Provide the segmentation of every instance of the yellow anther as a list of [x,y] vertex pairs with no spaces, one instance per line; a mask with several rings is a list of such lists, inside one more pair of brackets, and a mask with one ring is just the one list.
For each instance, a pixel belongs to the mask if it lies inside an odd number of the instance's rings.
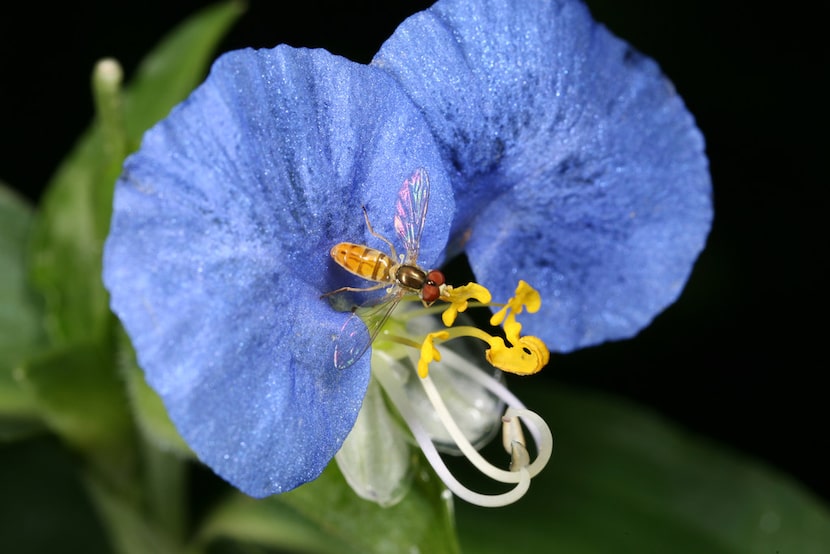
[[[541,296],[537,290],[521,279],[517,286],[514,299],[521,302],[524,306],[528,313],[535,313],[541,308]],[[521,312],[518,309],[516,313]]]
[[522,326],[515,318],[515,316],[512,312],[507,318],[503,326],[507,340],[512,344],[517,344],[520,340],[520,335]]
[[504,321],[509,311],[513,318],[525,309],[530,313],[535,313],[541,308],[541,296],[536,290],[523,280],[520,280],[515,291],[515,295],[510,299],[504,307],[493,315],[490,320],[491,325],[498,326]]
[[531,313],[538,311],[541,304],[540,294],[525,282],[520,280],[515,294],[502,309],[491,318],[491,324],[496,325],[502,324],[507,342],[502,338],[493,336],[481,329],[470,326],[452,327],[459,313],[464,312],[472,298],[485,305],[491,302],[491,294],[486,288],[476,283],[471,283],[457,288],[447,285],[441,287],[441,299],[451,305],[441,315],[447,330],[430,333],[423,340],[417,368],[420,378],[426,378],[431,361],[440,361],[440,354],[435,346],[435,341],[445,341],[463,337],[472,337],[486,342],[490,347],[485,353],[488,363],[501,370],[521,375],[529,375],[538,372],[548,363],[550,355],[546,346],[539,338],[532,336],[521,337],[522,326],[516,319],[516,315],[525,310]]
[[530,375],[538,372],[548,363],[550,355],[546,346],[539,338],[532,336],[526,336],[518,339],[511,348],[500,338],[495,336],[488,342],[491,348],[485,352],[486,359],[492,365],[500,370],[520,375]]
[[492,298],[491,294],[488,289],[476,283],[472,282],[466,285],[458,287],[454,287],[447,285],[442,288],[440,299],[451,304],[442,314],[442,320],[445,326],[449,327],[453,325],[459,313],[463,312],[467,309],[469,300],[474,299],[484,304],[488,304]]
[[428,374],[429,364],[433,361],[440,361],[441,357],[440,353],[436,348],[434,344],[434,340],[447,340],[450,336],[447,331],[440,331],[429,333],[425,338],[421,346],[420,355],[417,369],[420,377],[425,378]]

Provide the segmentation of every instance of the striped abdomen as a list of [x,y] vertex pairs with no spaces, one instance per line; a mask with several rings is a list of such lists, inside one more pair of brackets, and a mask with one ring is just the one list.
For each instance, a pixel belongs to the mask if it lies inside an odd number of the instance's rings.
[[336,245],[331,249],[330,254],[334,261],[348,271],[358,276],[371,281],[394,283],[395,281],[392,270],[397,264],[386,254],[373,248],[348,242],[344,242]]

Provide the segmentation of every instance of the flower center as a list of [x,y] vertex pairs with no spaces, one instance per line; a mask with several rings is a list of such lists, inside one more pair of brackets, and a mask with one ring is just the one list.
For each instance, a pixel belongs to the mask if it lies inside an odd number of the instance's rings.
[[[489,364],[503,371],[526,375],[538,372],[549,361],[549,352],[542,341],[532,336],[523,337],[516,316],[525,311],[532,313],[539,309],[540,301],[538,293],[525,283],[520,282],[515,295],[492,316],[490,324],[503,326],[505,338],[497,337],[471,325],[454,326],[459,315],[471,307],[492,306],[488,289],[474,283],[455,288],[445,284],[440,285],[440,299],[447,304],[399,311],[394,319],[380,334],[374,346],[372,362],[373,376],[394,406],[431,465],[450,491],[470,503],[490,507],[504,506],[521,498],[529,488],[531,478],[538,474],[547,463],[552,453],[553,439],[549,428],[537,414],[529,410],[497,379],[451,347],[437,346],[464,337],[483,341],[487,347],[484,357]],[[512,485],[512,489],[500,494],[482,494],[471,490],[458,481],[444,463],[439,450],[461,453],[483,474],[497,482]],[[491,438],[490,430],[500,423],[503,445],[511,460],[509,469],[500,469],[489,462],[476,450],[483,440]],[[434,330],[434,323],[418,331],[414,319],[443,308],[442,319],[445,328]],[[535,445],[536,457],[532,461],[522,425],[529,431]],[[407,337],[413,332],[424,336],[419,342]],[[431,364],[436,372],[436,381],[430,373]]]
[[[428,334],[421,345],[421,358],[418,365],[418,372],[421,377],[426,377],[430,362],[440,360],[440,352],[434,347],[437,341],[444,342],[461,337],[472,337],[488,343],[489,348],[486,352],[486,358],[489,363],[500,370],[521,375],[529,375],[539,372],[549,361],[549,350],[539,338],[532,336],[520,336],[522,325],[516,320],[516,316],[526,310],[530,313],[536,313],[542,304],[539,293],[524,281],[519,281],[515,294],[490,320],[491,326],[503,325],[507,341],[489,334],[478,328],[469,326],[460,326]],[[450,285],[442,285],[440,299],[451,304],[442,314],[442,321],[449,328],[455,323],[457,316],[468,308],[470,299],[474,299],[484,306],[490,305],[491,295],[487,289],[475,283],[455,288]]]

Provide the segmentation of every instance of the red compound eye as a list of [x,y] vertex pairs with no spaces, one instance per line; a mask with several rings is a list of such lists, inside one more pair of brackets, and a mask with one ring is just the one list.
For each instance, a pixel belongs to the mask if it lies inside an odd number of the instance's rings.
[[431,284],[425,284],[421,290],[421,298],[426,305],[430,305],[436,301],[440,296],[440,292],[439,287]]
[[445,284],[445,277],[443,273],[439,270],[432,270],[427,273],[427,282],[434,285],[439,286]]

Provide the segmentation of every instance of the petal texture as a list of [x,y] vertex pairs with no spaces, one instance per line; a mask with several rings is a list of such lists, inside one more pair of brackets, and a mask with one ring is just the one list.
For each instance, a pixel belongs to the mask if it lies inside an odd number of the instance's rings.
[[585,6],[576,0],[439,0],[433,7],[406,20],[380,50],[372,63],[395,76],[428,119],[452,174],[458,212],[452,232],[453,251],[465,249],[477,279],[498,297],[508,297],[521,277],[541,291],[544,301],[539,315],[527,319],[525,332],[541,336],[553,350],[565,351],[635,334],[678,297],[706,240],[712,219],[711,186],[703,140],[684,104],[656,65],[592,20]]
[[429,264],[442,256],[454,210],[449,180],[442,172],[438,150],[420,114],[386,73],[316,50],[299,50],[283,46],[270,50],[232,52],[218,59],[205,83],[144,137],[140,150],[128,159],[116,189],[114,215],[105,249],[104,276],[114,310],[129,333],[149,383],[160,393],[178,430],[201,459],[222,477],[253,497],[283,492],[315,478],[333,457],[355,421],[369,380],[369,354],[345,372],[333,368],[333,341],[348,315],[334,311],[319,294],[346,284],[344,273],[329,260],[329,247],[341,240],[377,244],[367,233],[360,205],[366,206],[378,231],[393,237],[392,219],[397,191],[416,166],[428,167],[432,182],[432,201],[420,259]]

